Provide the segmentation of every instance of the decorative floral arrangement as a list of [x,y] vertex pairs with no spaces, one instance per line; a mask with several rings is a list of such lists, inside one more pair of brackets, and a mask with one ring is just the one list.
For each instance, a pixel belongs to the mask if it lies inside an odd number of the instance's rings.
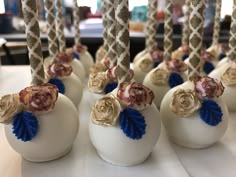
[[79,60],[80,59],[80,55],[81,53],[85,53],[88,49],[87,46],[83,45],[74,45],[73,48],[73,53],[72,54],[74,58]]
[[176,114],[181,116],[184,118],[188,118],[190,115],[199,110],[200,117],[203,121],[209,125],[214,126],[218,125],[222,120],[223,113],[220,107],[214,100],[216,98],[222,95],[224,91],[224,87],[221,82],[215,79],[211,78],[207,76],[201,77],[199,76],[194,79],[194,90],[189,89],[185,90],[183,89],[179,89],[174,92],[172,100],[170,105],[170,109]]
[[207,74],[208,74],[215,69],[215,67],[212,62],[213,61],[215,57],[213,56],[216,54],[212,54],[215,52],[203,51],[202,50],[201,57],[201,58],[204,62],[203,67],[203,71]]
[[72,54],[69,54],[65,52],[58,52],[55,59],[56,59],[56,61],[64,63],[69,63],[73,61],[74,59]]
[[154,67],[153,65],[154,68],[158,66],[163,60],[163,55],[164,57],[163,51],[162,51],[157,48],[157,49],[151,52],[150,53],[152,57],[153,63],[154,61]]
[[105,57],[100,61],[99,61],[93,65],[90,69],[90,73],[92,73],[105,72],[110,66],[110,59],[109,57]]
[[175,58],[181,60],[182,58],[183,61],[189,57],[189,46],[187,45],[182,45],[182,46],[177,49],[177,50],[172,53],[172,58]]
[[[105,72],[91,73],[89,77],[88,84],[88,89],[90,92],[97,93],[106,93],[106,94],[111,92],[112,91],[116,88],[117,88],[117,66],[115,66],[109,69]],[[129,71],[130,79],[132,79],[134,74],[132,69]]]
[[28,87],[23,90],[21,90],[19,94],[11,94],[0,97],[0,122],[6,124],[13,124],[13,134],[20,140],[24,141],[24,142],[32,140],[37,134],[39,130],[39,125],[37,115],[43,113],[50,112],[54,107],[58,97],[58,91],[57,87],[51,84],[47,83],[40,86],[34,86]]
[[66,77],[70,76],[73,70],[71,66],[68,64],[60,62],[56,62],[52,64],[47,68],[47,76],[49,79],[48,83],[50,83],[54,85],[58,88],[59,92],[59,93],[64,94],[65,92],[65,87],[62,81],[62,79],[66,78]]
[[235,66],[231,66],[231,67],[227,69],[221,77],[222,82],[227,86],[235,85],[236,83],[236,68]]
[[144,117],[140,111],[152,104],[153,98],[154,100],[154,95],[152,91],[146,87],[139,83],[130,83],[124,82],[119,85],[118,90],[116,95],[111,94],[111,93],[98,100],[95,104],[92,110],[91,117],[92,122],[97,125],[106,126],[120,126],[124,134],[128,137],[132,139],[137,139],[135,140],[141,139],[144,134],[146,129],[146,125]]
[[166,63],[167,69],[162,68],[158,68],[153,72],[151,76],[151,80],[153,84],[158,86],[161,85],[169,85],[170,88],[172,88],[183,83],[184,81],[183,77],[182,79],[181,73],[183,73],[186,71],[188,66],[182,61],[177,59],[173,59],[167,62]]

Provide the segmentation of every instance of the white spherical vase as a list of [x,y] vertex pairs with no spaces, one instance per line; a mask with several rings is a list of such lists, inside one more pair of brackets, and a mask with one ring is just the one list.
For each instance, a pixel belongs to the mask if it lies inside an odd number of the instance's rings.
[[45,113],[37,113],[37,118],[39,126],[39,131],[35,137],[31,140],[26,142],[20,141],[22,140],[17,139],[13,132],[12,128],[13,128],[12,124],[5,125],[5,131],[6,137],[9,143],[13,149],[17,152],[25,159],[29,161],[36,162],[43,162],[47,161],[54,160],[68,153],[71,149],[78,132],[79,124],[78,113],[75,107],[71,101],[66,97],[60,94],[59,93],[55,106],[52,111]]
[[[144,79],[143,84],[147,87],[153,91],[155,97],[154,98],[154,102],[158,109],[160,108],[161,102],[164,96],[168,91],[171,87],[177,86],[179,84],[183,83],[187,78],[186,73],[185,75],[184,71],[187,70],[187,66],[185,63],[178,59],[175,59],[167,62],[163,62],[157,67],[153,69],[148,73]],[[179,81],[180,78],[176,78],[173,80],[172,81],[174,85],[171,85],[169,82],[171,78],[171,74],[174,74],[180,76],[182,81]],[[171,65],[173,67],[168,69],[167,64],[167,63],[171,63],[168,65]]]
[[213,99],[220,107],[223,114],[221,122],[215,126],[211,126],[204,122],[200,117],[198,110],[194,112],[190,115],[185,117],[179,115],[173,112],[170,108],[171,102],[174,94],[178,89],[182,89],[187,90],[187,89],[194,90],[194,86],[193,82],[188,81],[172,89],[166,94],[162,101],[161,106],[160,113],[161,111],[161,117],[166,129],[169,136],[172,141],[177,144],[185,147],[192,148],[205,148],[212,145],[218,141],[225,134],[228,124],[228,120],[229,114],[225,103],[222,98],[217,98]]
[[[152,151],[158,139],[160,134],[161,124],[160,116],[159,112],[154,104],[152,104],[147,106],[143,109],[139,111],[144,118],[146,125],[145,134],[139,139],[133,139],[129,137],[123,132],[122,133],[121,125],[119,121],[114,124],[115,125],[107,126],[96,124],[92,121],[94,112],[92,112],[91,117],[89,124],[89,132],[92,143],[96,149],[96,150],[100,157],[109,163],[120,166],[131,166],[139,164],[145,161]],[[115,98],[117,90],[114,90],[112,93],[111,99]],[[126,107],[121,106],[119,111],[121,111]],[[108,95],[100,99],[101,100],[108,96]],[[96,107],[97,102],[94,106]],[[108,114],[109,116],[112,114]]]

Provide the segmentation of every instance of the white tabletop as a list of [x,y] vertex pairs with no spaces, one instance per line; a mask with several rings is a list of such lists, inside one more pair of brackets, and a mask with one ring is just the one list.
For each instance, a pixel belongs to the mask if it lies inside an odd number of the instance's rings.
[[[133,167],[120,167],[111,165],[105,162],[97,156],[96,152],[90,141],[88,131],[88,122],[90,110],[89,104],[85,98],[89,96],[89,92],[85,89],[82,102],[79,108],[80,120],[80,126],[79,133],[73,147],[72,151],[67,155],[57,160],[44,163],[34,163],[26,161],[10,147],[6,139],[3,129],[3,125],[0,125],[0,177],[84,177],[133,177],[131,176],[142,177],[146,176],[151,177],[230,177],[236,177],[236,143],[235,139],[236,129],[236,119],[233,119],[235,115],[231,115],[231,119],[229,128],[223,139],[218,143],[210,148],[198,150],[187,149],[174,145],[168,141],[164,127],[162,130],[160,138],[151,155],[144,163]],[[10,93],[18,92],[25,87],[29,86],[30,78],[30,70],[28,66],[11,66],[7,67],[0,67],[0,95]]]

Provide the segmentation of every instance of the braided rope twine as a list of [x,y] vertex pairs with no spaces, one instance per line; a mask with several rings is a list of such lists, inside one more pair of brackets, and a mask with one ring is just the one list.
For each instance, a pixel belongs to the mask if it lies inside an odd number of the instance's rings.
[[61,0],[56,0],[56,20],[57,34],[59,45],[59,51],[61,52],[66,50],[66,45],[65,41],[64,28],[63,18],[62,11],[62,4]]
[[190,0],[186,0],[186,11],[184,15],[183,31],[182,32],[182,45],[188,45],[189,43],[189,26],[190,10]]
[[157,0],[149,0],[148,3],[148,19],[146,23],[146,41],[145,39],[146,45],[146,49],[150,52],[154,50],[155,50],[157,44],[156,43],[156,18],[157,4]]
[[107,28],[106,26],[107,35],[108,53],[111,63],[110,65],[111,67],[117,64],[116,51],[116,27],[115,10],[115,0],[108,0],[107,3],[107,16],[106,14],[107,20]]
[[230,34],[229,45],[229,49],[228,58],[232,61],[234,61],[236,56],[236,0],[234,0],[233,8],[233,12],[231,18],[232,18],[231,21]]
[[189,63],[188,76],[191,81],[196,75],[200,75],[200,71],[201,63],[200,59],[201,55],[202,43],[203,27],[204,19],[203,15],[205,6],[205,0],[192,0],[191,2],[190,25],[190,39],[189,43],[190,49],[190,54],[189,59],[190,57]]
[[216,6],[215,13],[214,24],[213,39],[213,40],[212,44],[214,45],[218,44],[219,40],[220,30],[220,23],[221,13],[221,9],[222,1],[220,0],[216,0]]
[[57,41],[56,32],[55,16],[54,13],[54,0],[46,0],[45,3],[46,16],[47,24],[48,41],[49,43],[49,53],[52,58],[55,59],[56,55],[56,54],[58,51]]
[[79,7],[77,3],[77,0],[73,0],[73,8],[74,6],[73,13],[74,26],[75,30],[75,45],[80,45],[80,11]]
[[22,0],[22,8],[23,14],[26,30],[27,40],[29,55],[30,64],[31,68],[32,80],[32,84],[35,85],[39,85],[43,83],[44,81],[44,75],[43,60],[41,48],[41,44],[39,28],[38,19],[38,14],[36,6],[36,1],[28,0]]
[[129,34],[129,15],[128,0],[117,0],[116,9],[116,18],[117,22],[116,24],[116,28],[117,52],[117,61],[118,69],[117,67],[118,82],[121,83],[129,80],[130,57],[130,53],[129,51],[130,47]]
[[173,29],[172,12],[173,7],[172,4],[171,0],[166,0],[166,6],[165,15],[164,32],[164,60],[166,61],[171,60],[171,56],[173,44],[172,39]]
[[107,32],[108,34],[107,27],[108,27],[107,22],[108,24],[107,19],[107,9],[108,11],[107,6],[108,6],[107,3],[111,1],[107,0],[102,0],[102,12],[103,28],[103,38],[104,42],[103,45],[105,49],[105,51],[108,51],[108,45],[107,40],[108,36]]

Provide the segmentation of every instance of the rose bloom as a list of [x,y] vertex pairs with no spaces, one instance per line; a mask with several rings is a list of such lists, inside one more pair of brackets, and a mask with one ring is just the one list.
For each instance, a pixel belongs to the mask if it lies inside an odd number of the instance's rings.
[[90,92],[97,93],[103,93],[105,88],[107,84],[107,82],[106,73],[104,72],[100,72],[98,73],[91,73],[89,77],[88,84],[88,89]]
[[171,60],[166,62],[168,70],[172,72],[176,72],[181,73],[185,72],[188,68],[188,65],[184,62],[181,60],[177,59],[173,59]]
[[107,69],[107,67],[101,63],[95,63],[90,69],[90,73],[92,73],[105,72]]
[[229,67],[221,77],[222,82],[227,86],[235,85],[236,83],[236,68],[234,68],[230,67],[230,69]]
[[162,62],[163,60],[163,51],[162,51],[158,49],[155,50],[150,53],[152,57],[153,61],[158,62]]
[[170,109],[176,114],[181,116],[186,117],[190,115],[201,107],[201,105],[200,101],[194,92],[195,91],[193,91],[189,89],[187,90],[179,89],[174,92],[172,100],[170,105]]
[[40,85],[42,86],[34,86],[28,87],[21,91],[20,91],[19,95],[21,103],[24,105],[27,110],[34,112],[46,112],[50,111],[54,108],[56,101],[58,97],[58,90],[56,86],[48,83],[44,84]]
[[54,77],[58,78],[58,77],[62,78],[67,76],[71,76],[69,75],[71,74],[73,70],[71,66],[67,64],[59,62],[55,62],[57,63],[54,63],[50,65],[49,66],[47,71],[47,75],[48,74],[50,78],[54,78]]
[[[111,82],[117,82],[117,77],[118,79],[117,72],[117,66],[114,66],[110,68],[106,71],[106,76],[108,81]],[[134,73],[132,69],[129,69],[129,76],[128,80],[132,80],[134,75]]]
[[59,52],[58,54],[57,52],[56,59],[56,60],[61,62],[64,63],[69,63],[73,61],[74,59],[72,55],[73,54],[68,54],[65,52]]
[[109,57],[105,57],[99,62],[101,63],[108,68],[110,67],[111,61],[110,63],[110,58]]
[[213,60],[214,59],[214,55],[211,53],[207,51],[202,51],[201,55],[201,59],[205,60],[203,61],[208,61],[209,62]]
[[119,99],[124,105],[132,107],[138,110],[140,110],[144,109],[147,105],[151,105],[154,98],[154,94],[153,93],[150,89],[139,83],[134,83],[136,82],[130,83],[125,82],[120,84],[118,89],[117,96]]
[[92,110],[91,119],[92,117],[92,122],[97,125],[112,126],[114,126],[116,123],[119,117],[120,111],[121,109],[119,101],[113,96],[114,95],[109,94],[98,100],[95,104]]
[[76,52],[83,53],[87,51],[87,46],[83,45],[74,45],[73,47],[73,51]]
[[194,79],[195,89],[195,90],[197,94],[200,98],[211,98],[218,97],[222,95],[224,91],[224,87],[221,82],[208,76],[201,77],[199,76]]
[[151,76],[151,80],[153,84],[158,86],[161,85],[166,85],[169,77],[169,72],[164,69],[160,68],[157,68],[152,74]]
[[8,94],[10,95],[5,95],[1,97],[0,98],[0,123],[2,123],[9,124],[12,120],[14,115],[22,109],[22,107],[19,101],[19,95],[17,94]]

